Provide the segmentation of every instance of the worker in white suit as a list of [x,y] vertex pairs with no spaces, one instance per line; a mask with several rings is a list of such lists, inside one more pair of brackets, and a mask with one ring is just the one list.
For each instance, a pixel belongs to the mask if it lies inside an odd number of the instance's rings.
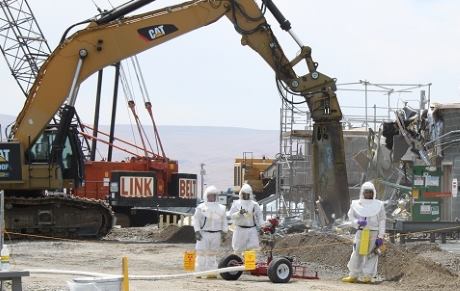
[[[214,186],[208,186],[204,193],[205,202],[204,202],[197,206],[193,219],[193,225],[195,233],[196,243],[196,252],[197,256],[196,261],[196,271],[206,271],[216,269],[218,268],[217,259],[217,254],[221,245],[225,238],[228,231],[228,225],[226,217],[226,208],[215,201],[217,201],[218,189]],[[207,277],[217,277],[214,275],[210,275]]]
[[257,202],[253,200],[253,194],[252,187],[247,184],[243,184],[239,193],[239,200],[234,201],[229,212],[235,226],[235,228],[232,239],[232,248],[236,254],[240,254],[245,251],[255,249],[259,247],[258,229],[264,224],[262,212]]
[[[360,282],[365,283],[371,283],[373,277],[377,276],[378,254],[378,250],[383,244],[383,240],[385,232],[385,226],[386,216],[384,206],[382,202],[376,198],[376,191],[372,182],[366,182],[361,186],[360,193],[360,198],[357,200],[353,200],[350,209],[348,213],[348,217],[352,224],[357,230],[354,240],[353,249],[349,262],[347,266],[349,270],[349,276],[342,279],[343,282],[353,283],[357,282],[361,278]],[[363,233],[366,228],[369,229],[369,233],[368,240],[365,239]],[[368,243],[368,247],[360,249],[361,243]]]

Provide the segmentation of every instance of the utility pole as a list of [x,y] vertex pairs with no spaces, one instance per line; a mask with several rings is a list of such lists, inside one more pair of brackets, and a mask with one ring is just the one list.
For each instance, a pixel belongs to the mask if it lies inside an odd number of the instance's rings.
[[389,121],[391,117],[390,113],[391,115],[391,95],[394,91],[394,89],[392,89],[387,92],[387,107],[388,105],[387,112],[387,117]]
[[360,84],[362,84],[364,85],[365,105],[364,104],[365,110],[365,127],[367,131],[368,125],[368,88],[369,82],[366,80],[360,80]]
[[366,81],[364,81],[365,89],[365,121],[366,131],[368,128],[368,82]]
[[201,187],[201,197],[199,198],[203,199],[204,191],[204,177],[206,174],[206,170],[204,168],[205,164],[203,163],[201,163],[200,166],[200,171]]
[[374,109],[374,123],[373,121],[374,125],[374,134],[376,131],[376,125],[377,121],[376,114],[376,105],[375,103],[373,107]]
[[426,96],[426,92],[425,90],[421,90],[420,93],[420,106],[419,110],[422,111],[425,109],[425,106],[427,102]]

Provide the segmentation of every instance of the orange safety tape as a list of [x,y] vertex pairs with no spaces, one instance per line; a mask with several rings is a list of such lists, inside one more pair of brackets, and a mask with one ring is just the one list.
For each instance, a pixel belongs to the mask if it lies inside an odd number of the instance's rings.
[[48,239],[65,241],[76,242],[81,242],[85,240],[68,239],[64,238],[62,238],[47,236],[39,235],[27,234],[12,232],[8,231],[4,231],[5,234],[8,234],[22,236],[28,237],[41,238]]
[[[349,240],[349,242],[340,242],[323,244],[309,245],[285,248],[276,248],[277,251],[284,250],[306,249],[315,248],[321,248],[329,246],[353,243],[353,240],[348,238],[344,238],[345,240]],[[401,233],[394,235],[386,235],[385,238],[390,239],[388,238],[395,237],[408,236],[412,235],[419,234],[434,232],[442,232],[442,230],[447,230],[458,229],[458,225],[453,227],[439,228],[423,231],[415,232]],[[14,232],[4,231],[5,234],[9,234],[22,236],[29,237],[49,239],[56,240],[74,242],[82,242],[85,240],[68,239],[48,236],[18,233]]]

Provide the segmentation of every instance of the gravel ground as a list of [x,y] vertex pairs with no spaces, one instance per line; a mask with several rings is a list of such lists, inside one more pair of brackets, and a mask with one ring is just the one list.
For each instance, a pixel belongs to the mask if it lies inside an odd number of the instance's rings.
[[[354,284],[347,284],[340,282],[340,278],[347,273],[346,266],[351,250],[350,236],[309,232],[285,236],[277,242],[275,253],[294,255],[302,262],[306,262],[311,272],[318,271],[320,280],[310,280],[292,279],[290,283],[281,286],[271,283],[267,277],[256,277],[244,274],[238,281],[211,280],[188,277],[171,280],[143,281],[130,281],[130,290],[245,290],[252,288],[265,290],[348,290],[459,290],[459,255],[443,251],[433,244],[410,244],[404,248],[390,244],[379,264],[379,273],[381,281],[374,285]],[[160,232],[156,227],[116,229],[102,241],[16,241],[10,242],[12,266],[16,269],[28,270],[33,269],[51,269],[85,271],[115,274],[121,274],[121,258],[128,255],[130,275],[149,275],[182,273],[182,258],[184,251],[194,249],[194,243],[162,243],[172,239],[190,240],[190,230],[169,227]],[[24,278],[24,290],[69,290],[66,282],[78,276],[60,275],[38,275],[33,273],[30,277]],[[231,252],[229,239],[222,248],[221,256]]]

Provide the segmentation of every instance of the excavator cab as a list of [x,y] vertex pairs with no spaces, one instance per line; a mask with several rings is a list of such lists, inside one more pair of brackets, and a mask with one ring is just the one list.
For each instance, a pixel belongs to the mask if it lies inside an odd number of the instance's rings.
[[[20,144],[10,143],[0,143],[0,152],[4,158],[0,160],[1,167],[0,180],[4,183],[10,182],[13,189],[19,190],[24,195],[25,188],[35,192],[45,189],[51,189],[74,188],[82,185],[84,174],[84,157],[76,125],[73,125],[66,131],[63,143],[56,143],[56,137],[58,134],[58,127],[55,125],[49,125],[29,148],[25,153],[23,164],[19,148]],[[51,181],[56,181],[55,177],[63,177],[58,180],[63,182],[58,185]]]
[[29,148],[26,163],[33,167],[33,165],[43,164],[56,165],[61,169],[63,180],[70,180],[75,187],[82,185],[84,174],[84,157],[80,142],[76,125],[72,125],[66,133],[66,136],[63,145],[59,145],[56,141],[56,137],[58,134],[58,128],[50,124],[44,132],[40,136],[34,144]]
[[28,163],[48,163],[50,159],[51,147],[53,140],[53,136],[52,132],[47,130],[43,132],[37,140],[36,142],[31,148],[28,153]]
[[59,126],[49,125],[29,148],[23,152],[20,144],[14,142],[0,143],[0,183],[5,186],[5,226],[11,234],[20,233],[24,234],[31,233],[55,237],[78,238],[98,238],[106,235],[113,225],[113,211],[102,201],[90,200],[72,196],[74,189],[82,183],[84,175],[83,170],[84,162],[82,149],[77,126],[72,124],[64,133],[60,134]]

